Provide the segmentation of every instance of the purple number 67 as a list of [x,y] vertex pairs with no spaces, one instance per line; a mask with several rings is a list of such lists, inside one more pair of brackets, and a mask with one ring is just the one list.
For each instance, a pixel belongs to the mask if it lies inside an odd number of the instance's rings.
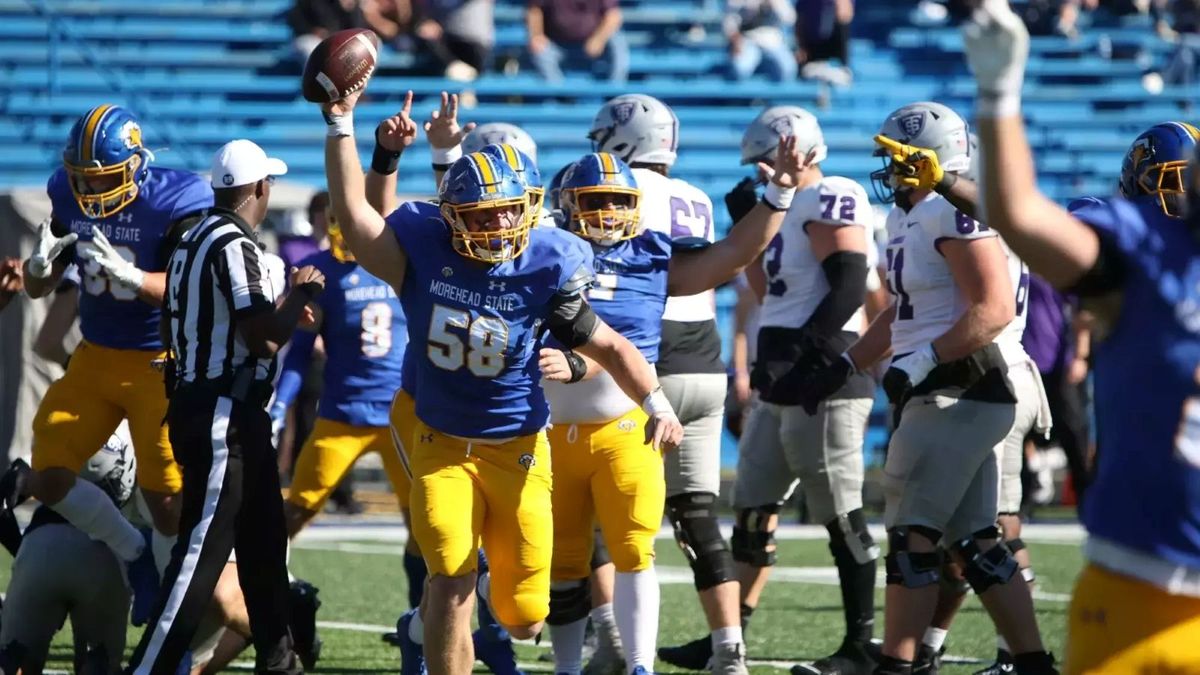
[[[670,198],[671,224],[671,239],[690,236],[702,237],[708,239],[712,231],[713,219],[709,205],[699,201],[693,201],[689,202],[681,198],[673,196]],[[703,232],[696,232],[693,226],[703,224]]]

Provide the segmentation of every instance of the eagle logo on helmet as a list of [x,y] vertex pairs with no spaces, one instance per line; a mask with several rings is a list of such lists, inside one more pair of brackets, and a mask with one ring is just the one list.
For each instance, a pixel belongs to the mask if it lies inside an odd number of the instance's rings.
[[1151,137],[1137,139],[1131,150],[1131,160],[1134,167],[1139,167],[1147,160],[1154,156],[1154,150]]
[[139,125],[134,120],[127,120],[119,131],[119,137],[127,148],[132,149],[137,149],[142,147],[143,143],[141,130]]
[[635,115],[637,104],[634,102],[622,102],[613,106],[612,111],[612,115],[615,122],[620,125],[624,125],[630,122]]
[[898,124],[902,131],[910,138],[917,136],[922,132],[925,124],[925,115],[922,113],[914,113],[902,117],[898,120]]
[[791,117],[787,116],[781,116],[768,123],[768,127],[777,134],[781,136],[790,136],[794,134],[794,129]]
[[518,462],[528,473],[536,464],[536,459],[531,453],[524,453],[518,458]]

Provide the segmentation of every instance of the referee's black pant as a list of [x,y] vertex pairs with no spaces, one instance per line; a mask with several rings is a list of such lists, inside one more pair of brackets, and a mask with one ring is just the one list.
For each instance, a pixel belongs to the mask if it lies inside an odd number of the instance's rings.
[[232,550],[236,548],[239,579],[246,603],[256,652],[256,672],[282,673],[301,672],[291,650],[286,559],[287,537],[279,479],[271,439],[271,422],[260,401],[238,401],[209,389],[185,384],[172,395],[167,415],[173,451],[183,473],[182,505],[179,536],[163,578],[154,615],[132,657],[129,671],[137,675],[174,675],[213,596],[213,591]]

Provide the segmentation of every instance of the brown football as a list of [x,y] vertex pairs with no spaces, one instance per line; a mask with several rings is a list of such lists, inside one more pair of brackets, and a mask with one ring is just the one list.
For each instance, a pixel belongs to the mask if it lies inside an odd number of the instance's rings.
[[377,63],[379,40],[375,33],[368,29],[347,29],[335,33],[321,42],[308,58],[302,78],[302,92],[305,99],[317,103],[337,101],[364,87],[375,69]]

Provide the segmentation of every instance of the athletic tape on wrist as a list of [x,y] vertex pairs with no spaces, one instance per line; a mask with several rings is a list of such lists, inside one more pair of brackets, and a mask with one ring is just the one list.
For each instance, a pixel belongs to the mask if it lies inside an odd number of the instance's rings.
[[659,413],[668,413],[675,414],[672,407],[661,387],[657,387],[644,398],[641,405],[642,409],[651,417]]
[[463,153],[461,145],[457,145],[451,148],[443,148],[431,147],[431,157],[433,165],[450,165],[462,157]]
[[344,136],[353,137],[354,133],[354,122],[352,113],[348,113],[343,115],[332,115],[326,114],[325,118],[327,125],[327,136],[332,137],[342,137]]
[[1015,92],[992,93],[980,91],[978,96],[976,106],[976,112],[978,116],[988,118],[1003,118],[1020,116],[1020,94]]
[[786,211],[790,206],[793,200],[796,189],[791,187],[785,188],[773,182],[768,182],[764,193],[763,200],[769,207],[777,211]]

